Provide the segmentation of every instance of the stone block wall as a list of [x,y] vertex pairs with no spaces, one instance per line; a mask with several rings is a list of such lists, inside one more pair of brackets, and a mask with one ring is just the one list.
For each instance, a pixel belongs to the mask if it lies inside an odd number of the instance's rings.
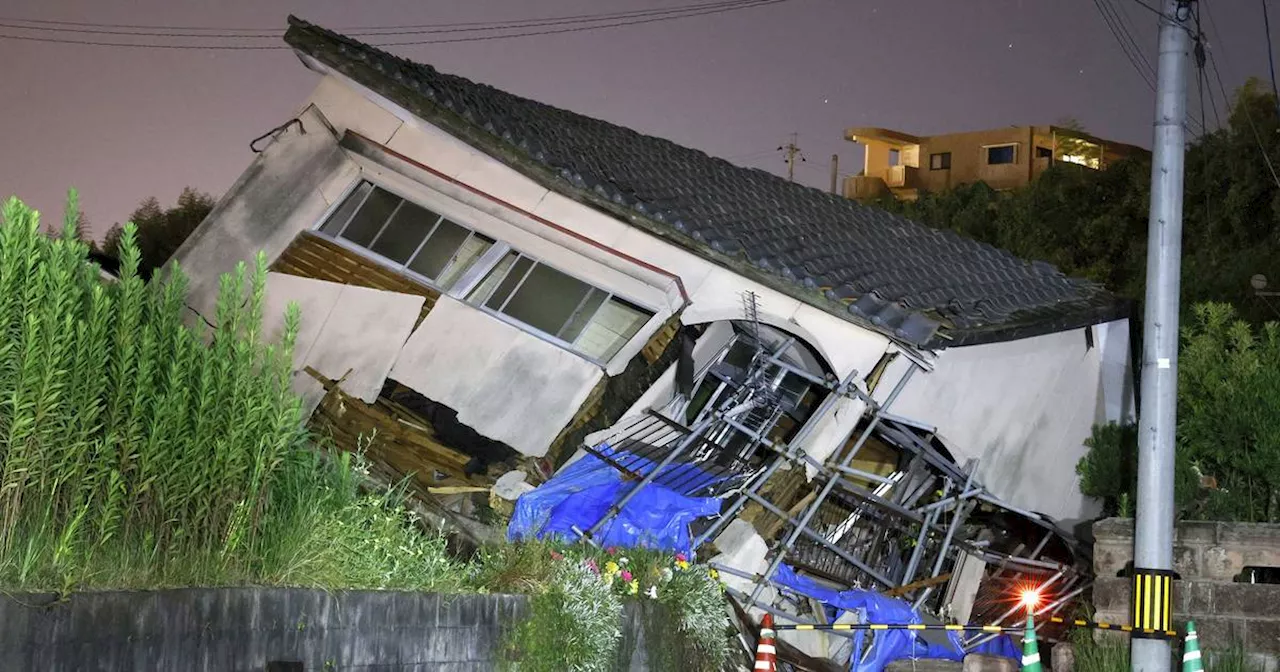
[[[1176,525],[1174,545],[1175,570],[1185,579],[1203,579],[1215,581],[1234,581],[1246,567],[1280,567],[1280,525],[1186,521]],[[1112,518],[1096,522],[1092,528],[1095,536],[1094,561],[1095,574],[1100,578],[1117,576],[1133,558],[1133,520]]]
[[[1175,569],[1180,575],[1173,588],[1173,610],[1175,622],[1180,630],[1187,620],[1195,620],[1202,648],[1222,650],[1239,644],[1269,669],[1274,669],[1280,657],[1280,585],[1236,582],[1246,567],[1280,567],[1280,525],[1188,521],[1177,524],[1175,535]],[[1127,572],[1133,556],[1133,521],[1129,519],[1107,519],[1094,524],[1094,565],[1097,578],[1093,589],[1097,620],[1127,625],[1131,619],[1132,581]]]
[[[385,591],[338,591],[273,588],[231,588],[227,589],[179,589],[149,592],[121,591],[72,594],[65,602],[50,594],[0,595],[0,670],[37,670],[48,672],[91,670],[161,670],[263,672],[270,663],[284,664],[273,669],[316,671],[345,670],[476,672],[496,669],[504,632],[528,615],[528,601],[521,595],[447,595]],[[634,604],[629,604],[622,624],[623,634],[615,670],[646,670],[653,634],[644,632],[656,618],[644,618]]]

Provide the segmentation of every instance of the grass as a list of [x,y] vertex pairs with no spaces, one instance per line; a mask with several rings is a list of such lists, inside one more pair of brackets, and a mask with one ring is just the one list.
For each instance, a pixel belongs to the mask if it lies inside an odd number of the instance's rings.
[[[1130,657],[1130,644],[1129,639],[1113,635],[1095,639],[1093,630],[1077,629],[1072,632],[1070,640],[1073,646],[1075,661],[1074,672],[1127,672],[1131,670]],[[1262,668],[1250,662],[1243,648],[1237,644],[1230,644],[1225,647],[1205,650],[1204,665],[1206,672],[1262,672]],[[1181,669],[1182,645],[1176,642],[1171,648],[1174,659],[1172,669]]]
[[186,280],[176,265],[150,283],[141,280],[135,228],[127,225],[122,235],[120,281],[105,284],[87,259],[87,246],[74,235],[79,212],[71,192],[61,238],[42,236],[38,214],[13,198],[4,205],[0,239],[0,588],[11,591],[128,588],[255,583],[357,588],[453,589],[460,586],[457,569],[446,560],[441,539],[419,533],[394,493],[360,494],[351,457],[322,461],[301,422],[300,403],[290,388],[292,346],[301,317],[294,305],[285,314],[283,334],[270,342],[262,331],[266,265],[261,255],[251,274],[243,265],[221,279],[214,327],[195,331],[184,325]]

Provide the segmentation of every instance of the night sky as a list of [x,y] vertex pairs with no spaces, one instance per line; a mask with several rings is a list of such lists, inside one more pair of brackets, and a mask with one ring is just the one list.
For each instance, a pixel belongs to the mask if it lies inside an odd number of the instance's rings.
[[[779,147],[794,131],[808,161],[797,168],[797,180],[826,189],[831,153],[840,154],[842,173],[860,170],[861,149],[841,139],[845,127],[871,124],[922,134],[1078,119],[1094,135],[1149,147],[1153,97],[1090,0],[784,0],[763,6],[623,27],[501,40],[394,47],[396,53],[506,90],[676,141],[743,164],[786,174]],[[0,190],[60,218],[65,188],[77,186],[95,232],[99,235],[148,195],[170,205],[186,184],[219,195],[251,161],[248,141],[293,116],[318,80],[289,50],[164,50],[48,43],[0,38]],[[187,0],[5,0],[0,5],[0,35],[108,42],[279,46],[289,12],[335,30],[359,27],[508,21],[682,7],[715,0],[473,0],[449,2],[410,0],[236,0],[215,3]],[[1202,0],[1206,30],[1227,89],[1269,72],[1260,0]],[[272,39],[134,38],[120,35],[18,29],[17,19],[113,24],[275,29]],[[1135,0],[1108,0],[1132,29],[1135,42],[1154,66],[1157,17]],[[386,41],[492,35],[475,32],[385,37]],[[41,24],[44,28],[128,31],[122,28]],[[1196,78],[1191,78],[1190,111],[1199,116]],[[1272,37],[1280,32],[1280,3],[1267,0],[1276,19]],[[1221,110],[1217,81],[1209,79]]]

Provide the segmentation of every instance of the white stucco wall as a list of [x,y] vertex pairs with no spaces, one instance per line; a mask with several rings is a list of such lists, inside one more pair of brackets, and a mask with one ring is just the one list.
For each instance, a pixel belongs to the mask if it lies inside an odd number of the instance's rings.
[[237,262],[243,261],[252,269],[254,257],[260,251],[265,252],[269,262],[278,257],[298,233],[314,225],[331,203],[356,176],[356,166],[337,146],[332,132],[316,108],[308,106],[298,114],[306,133],[294,126],[265,148],[218,202],[210,214],[175,253],[175,257],[191,281],[188,303],[197,312],[212,320],[220,275],[233,270]]
[[342,379],[340,386],[343,391],[368,403],[376,400],[391,369],[413,328],[424,301],[422,296],[395,293],[276,273],[270,273],[264,305],[264,336],[276,340],[282,331],[286,307],[292,302],[299,306],[301,320],[294,353],[295,389],[301,394],[310,411],[322,395],[323,387],[302,370],[308,365],[332,381]]
[[[337,73],[325,75],[308,102],[319,108],[340,133],[350,128],[423,165],[571,231],[679,277],[691,301],[681,318],[686,325],[742,318],[744,291],[757,293],[761,321],[798,336],[814,347],[840,377],[855,369],[865,376],[888,347],[888,339],[743,277],[599,211],[555,193]],[[445,181],[414,174],[414,181],[500,221],[515,246],[528,245],[554,264],[586,258],[648,284],[660,285],[671,303],[679,292],[674,286],[661,286],[659,279],[664,277],[511,211]],[[366,171],[379,168],[363,161]]]
[[[1122,401],[1127,373],[1127,336],[1122,349],[1118,336],[1127,325],[1113,322],[1105,328],[1111,337],[1105,350],[1100,347],[1095,326],[1095,347],[1087,349],[1084,328],[1005,343],[954,348],[940,352],[932,372],[917,372],[888,412],[937,427],[938,434],[960,465],[970,458],[980,458],[978,480],[997,496],[1018,507],[1045,514],[1069,522],[1094,515],[1098,505],[1079,494],[1075,465],[1085,452],[1083,444],[1095,423],[1119,419],[1118,412],[1131,402]],[[900,360],[891,367],[875,396],[882,400],[906,367]]]
[[569,423],[603,374],[599,367],[571,353],[448,297],[442,297],[408,340],[392,370],[391,377],[429,398],[458,411],[458,420],[490,439],[500,441],[527,455],[542,456],[560,431]]

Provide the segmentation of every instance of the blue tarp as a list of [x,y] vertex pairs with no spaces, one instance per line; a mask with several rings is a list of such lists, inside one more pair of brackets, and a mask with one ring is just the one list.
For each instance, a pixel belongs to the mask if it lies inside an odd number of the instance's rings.
[[[625,481],[620,471],[592,454],[587,454],[558,473],[542,485],[518,498],[508,532],[509,540],[557,538],[570,541],[579,539],[574,527],[584,531],[597,523],[638,481]],[[698,518],[719,514],[720,500],[713,498],[687,497],[659,483],[679,483],[681,488],[690,492],[720,480],[690,464],[673,464],[663,469],[658,480],[645,487],[594,538],[603,546],[652,548],[691,554],[689,524]],[[614,450],[605,443],[595,449],[615,461],[624,460],[632,471],[644,475],[651,473],[657,465],[652,461]]]
[[[830,618],[835,619],[843,612],[862,610],[868,623],[911,624],[923,622],[919,613],[903,600],[887,597],[871,591],[859,590],[836,591],[821,585],[806,577],[799,576],[789,566],[782,564],[774,576],[774,581],[797,592],[822,602],[830,607]],[[888,663],[903,658],[943,659],[961,661],[965,656],[959,636],[954,632],[945,632],[950,646],[928,643],[912,631],[902,630],[878,631],[870,650],[863,658],[866,631],[857,631],[854,636],[854,654],[849,666],[852,672],[881,672]],[[1020,659],[1020,653],[1010,638],[1002,635],[977,648],[974,652]]]

